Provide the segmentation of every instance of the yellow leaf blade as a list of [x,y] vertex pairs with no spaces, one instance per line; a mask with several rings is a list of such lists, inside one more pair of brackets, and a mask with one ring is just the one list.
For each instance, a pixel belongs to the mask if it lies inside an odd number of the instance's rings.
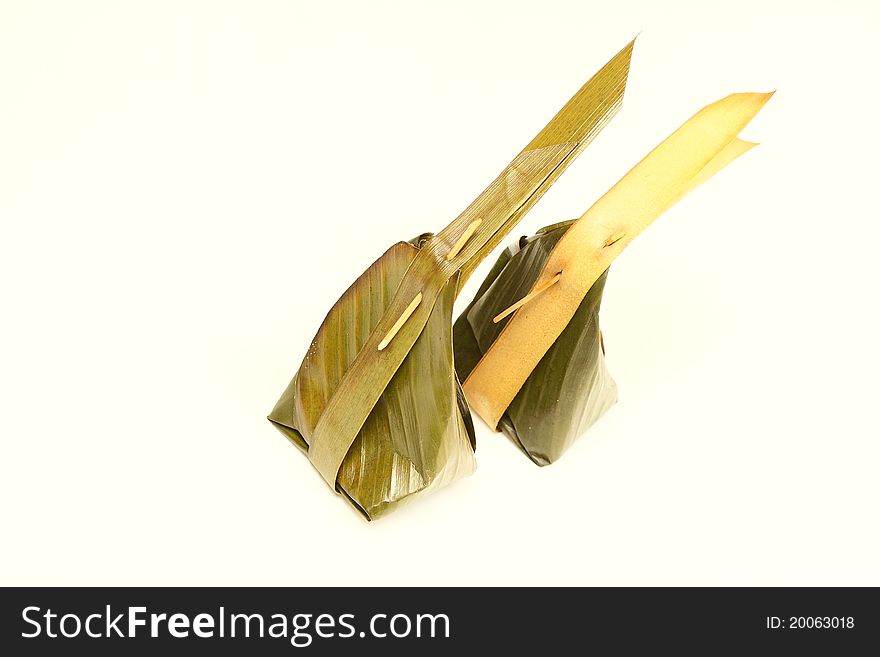
[[736,137],[773,94],[746,93],[731,95],[702,109],[659,145],[621,179],[574,224],[557,244],[533,286],[532,292],[561,274],[559,281],[516,312],[466,380],[463,387],[470,405],[492,428],[496,428],[499,420],[532,371],[569,322],[592,285],[631,241],[667,209],[696,187],[754,145]]

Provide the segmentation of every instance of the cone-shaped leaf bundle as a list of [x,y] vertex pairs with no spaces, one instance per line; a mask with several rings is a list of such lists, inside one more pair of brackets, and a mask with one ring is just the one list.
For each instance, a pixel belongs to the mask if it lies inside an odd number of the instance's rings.
[[[537,463],[543,465],[556,460],[573,441],[616,401],[616,387],[605,368],[603,339],[598,324],[598,312],[609,265],[618,254],[660,214],[753,145],[736,137],[769,98],[770,94],[734,94],[701,110],[648,155],[578,220],[551,226],[507,250],[493,268],[473,302],[456,322],[454,333],[456,367],[469,404],[491,427],[503,430]],[[512,315],[505,309],[518,308]]]
[[474,470],[474,436],[470,416],[453,366],[452,306],[461,286],[479,262],[495,247],[618,110],[625,88],[632,48],[630,43],[594,76],[476,200],[443,231],[394,245],[361,275],[332,308],[315,336],[301,367],[268,418],[293,442],[303,450],[324,479],[369,518],[377,517],[413,495],[441,487]]

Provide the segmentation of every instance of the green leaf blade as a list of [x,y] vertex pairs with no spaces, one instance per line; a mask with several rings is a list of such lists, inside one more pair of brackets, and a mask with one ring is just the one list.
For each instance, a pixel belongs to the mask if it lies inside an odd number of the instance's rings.
[[[471,473],[475,469],[473,428],[453,367],[451,318],[457,279],[451,279],[440,293],[422,332],[372,410],[343,461],[336,484],[347,499],[370,519],[376,518],[418,493],[437,489]],[[358,279],[331,309],[314,339],[298,373],[268,418],[296,444],[306,452],[319,418],[349,367],[378,323],[418,250],[405,242],[392,247]]]

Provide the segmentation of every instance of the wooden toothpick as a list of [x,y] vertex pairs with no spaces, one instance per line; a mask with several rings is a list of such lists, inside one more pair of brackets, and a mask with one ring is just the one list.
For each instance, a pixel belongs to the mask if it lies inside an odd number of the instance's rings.
[[622,231],[608,238],[603,244],[603,248],[606,248],[614,244],[627,235],[625,231]]
[[422,301],[422,294],[420,291],[401,315],[379,344],[377,349],[380,351],[384,350],[395,336],[400,330]]
[[477,229],[483,221],[480,217],[469,224],[459,239],[446,255],[446,260],[450,261],[456,257],[469,239],[473,236]]
[[509,315],[547,289],[558,282],[561,278],[561,271],[550,279],[536,288],[524,297],[493,318],[493,323],[497,323]]

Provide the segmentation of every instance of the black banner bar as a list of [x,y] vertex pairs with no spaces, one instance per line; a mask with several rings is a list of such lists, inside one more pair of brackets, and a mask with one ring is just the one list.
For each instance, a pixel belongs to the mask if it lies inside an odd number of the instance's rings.
[[0,645],[5,655],[66,653],[74,649],[92,655],[113,655],[161,651],[161,655],[192,654],[193,650],[209,650],[214,654],[331,654],[364,649],[386,655],[403,654],[438,655],[465,648],[482,648],[551,654],[575,647],[578,651],[644,652],[647,646],[677,654],[714,654],[721,650],[765,650],[780,654],[852,654],[880,647],[880,599],[875,588],[715,588],[577,589],[335,588],[6,588],[0,594]]

